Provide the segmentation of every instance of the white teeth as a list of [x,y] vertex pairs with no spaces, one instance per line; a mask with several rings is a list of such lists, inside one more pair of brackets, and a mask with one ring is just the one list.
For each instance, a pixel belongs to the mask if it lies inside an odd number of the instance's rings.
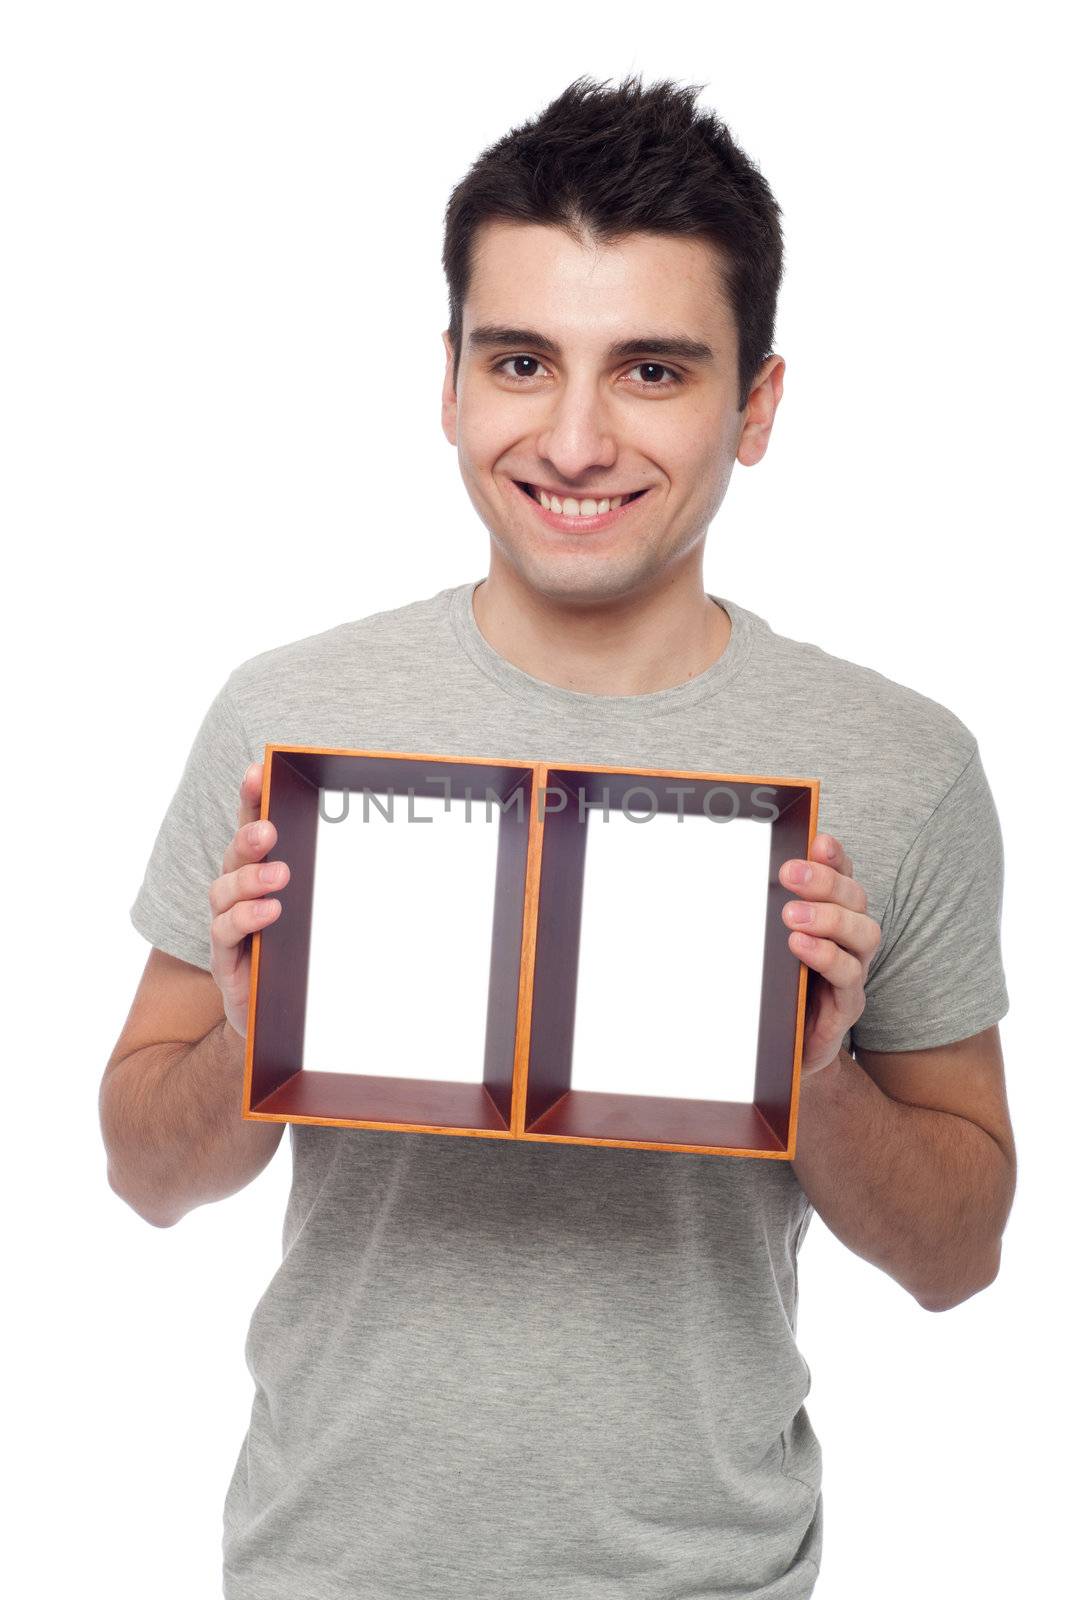
[[573,516],[591,516],[602,515],[611,510],[619,508],[625,500],[625,496],[618,496],[596,500],[588,498],[579,501],[572,497],[567,497],[562,500],[540,488],[534,488],[534,494],[542,507],[557,515]]

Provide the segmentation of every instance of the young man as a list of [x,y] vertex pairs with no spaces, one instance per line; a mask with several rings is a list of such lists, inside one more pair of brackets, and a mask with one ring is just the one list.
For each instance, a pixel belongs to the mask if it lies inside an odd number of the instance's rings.
[[290,880],[270,823],[256,824],[264,741],[502,756],[527,751],[575,762],[820,776],[822,825],[785,915],[784,938],[812,970],[796,1160],[791,1163],[291,1125],[293,1172],[282,1263],[255,1311],[246,1346],[257,1393],[224,1508],[227,1599],[660,1600],[725,1593],[783,1600],[812,1593],[822,1544],[821,1452],[804,1409],[811,1375],[796,1346],[797,1251],[815,1208],[848,1247],[890,1274],[928,1310],[952,1307],[993,1281],[1016,1174],[997,1025],[1008,1006],[1000,955],[1002,838],[974,735],[950,710],[872,671],[775,633],[759,615],[702,588],[703,543],[735,465],[762,459],[782,392],[784,361],[770,350],[783,255],[777,206],[763,178],[690,89],[626,79],[617,90],[578,80],[544,112],[487,150],[450,198],[444,260],[451,293],[442,425],[492,544],[487,577],[266,652],[235,668],[210,706],[159,832],[131,918],[155,947],[102,1085],[102,1118],[112,1187],[157,1226],[238,1190],[268,1163],[283,1129],[240,1119],[250,933],[275,921]]

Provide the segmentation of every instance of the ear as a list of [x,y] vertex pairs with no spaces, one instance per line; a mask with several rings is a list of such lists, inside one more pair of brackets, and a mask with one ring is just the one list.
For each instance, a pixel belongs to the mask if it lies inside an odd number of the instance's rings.
[[441,415],[443,432],[449,443],[455,445],[457,441],[457,398],[455,390],[453,370],[454,350],[449,328],[441,333],[446,356],[446,365],[443,385]]
[[758,373],[750,392],[745,410],[745,417],[736,454],[737,460],[744,465],[754,465],[762,459],[767,450],[775,414],[782,397],[784,376],[786,363],[781,356],[774,354],[768,357]]

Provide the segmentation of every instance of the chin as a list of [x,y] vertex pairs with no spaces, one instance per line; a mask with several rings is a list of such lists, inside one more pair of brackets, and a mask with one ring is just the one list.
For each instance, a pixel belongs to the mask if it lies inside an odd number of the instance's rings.
[[588,603],[600,604],[629,594],[653,575],[643,563],[621,559],[616,555],[595,557],[576,554],[568,556],[558,554],[547,558],[521,556],[509,561],[525,586],[544,599],[571,604]]

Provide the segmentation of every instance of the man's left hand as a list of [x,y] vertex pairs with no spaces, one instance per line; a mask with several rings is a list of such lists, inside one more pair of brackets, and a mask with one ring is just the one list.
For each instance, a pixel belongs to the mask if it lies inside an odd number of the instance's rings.
[[[795,859],[785,862],[779,873],[779,883],[800,897],[783,906],[783,921],[790,928],[789,947],[811,969],[808,987],[802,1066],[803,1075],[817,1072],[838,1058],[843,1037],[863,1013],[865,1002],[864,985],[869,967],[881,941],[880,924],[866,913],[866,891],[854,880],[852,862],[837,839],[827,833],[816,833],[807,862]],[[809,882],[795,882],[792,877],[793,871],[809,869]]]

